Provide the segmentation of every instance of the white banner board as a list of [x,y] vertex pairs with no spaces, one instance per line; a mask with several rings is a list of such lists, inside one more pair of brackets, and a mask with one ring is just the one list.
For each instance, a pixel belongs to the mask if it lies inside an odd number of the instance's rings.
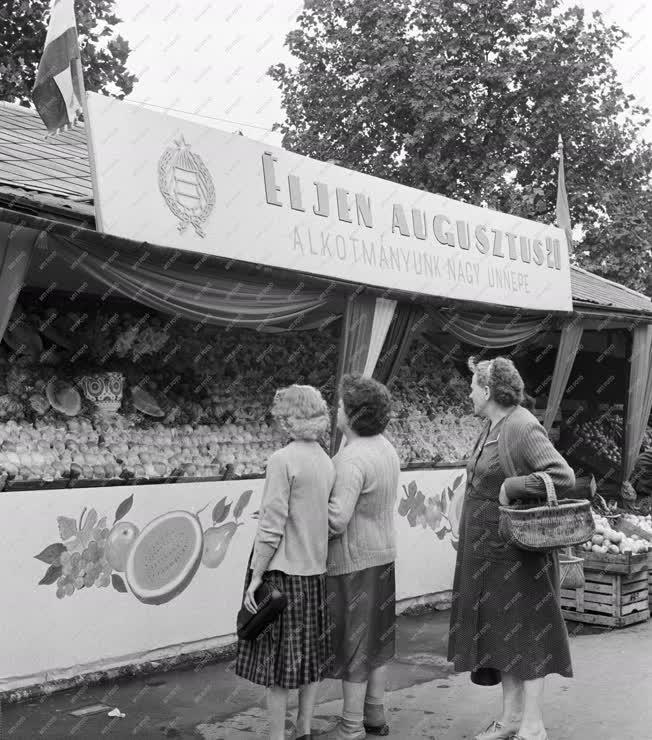
[[88,112],[97,227],[100,231],[140,241],[385,288],[469,301],[548,311],[570,311],[572,307],[569,258],[565,234],[561,229],[460,202],[305,157],[243,137],[100,95],[88,94]]
[[[3,549],[0,572],[6,593],[12,597],[0,623],[0,692],[98,670],[163,658],[233,642],[248,558],[258,524],[252,514],[259,508],[264,480],[214,482],[33,492],[3,493],[0,497],[0,533]],[[454,567],[457,526],[464,489],[464,474],[459,470],[402,472],[395,519],[397,536],[397,600],[451,590]],[[120,562],[122,553],[132,547],[131,535],[138,532],[142,538],[174,537],[180,548],[196,537],[187,526],[188,518],[197,515],[201,526],[202,557],[180,589],[167,563],[157,564],[157,597],[143,601],[134,587],[143,585],[137,560]],[[102,551],[115,567],[109,578],[90,570],[82,551],[103,530],[111,531]],[[65,551],[79,551],[86,574],[77,573],[76,589],[61,585],[70,567]]]

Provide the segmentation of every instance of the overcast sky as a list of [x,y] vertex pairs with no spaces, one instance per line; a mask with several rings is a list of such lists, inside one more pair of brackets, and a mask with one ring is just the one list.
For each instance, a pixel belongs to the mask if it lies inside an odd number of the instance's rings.
[[[130,99],[166,108],[196,113],[206,117],[196,120],[230,131],[240,129],[249,137],[280,146],[280,136],[269,131],[273,123],[284,119],[278,89],[266,73],[270,65],[280,61],[292,62],[284,45],[285,35],[292,29],[303,0],[117,0],[118,15],[124,20],[121,30],[133,49],[128,65],[140,77]],[[646,0],[577,0],[571,4],[585,7],[587,11],[601,10],[609,20],[617,23],[631,35],[615,60],[624,87],[649,108],[652,104],[652,68],[650,46],[652,35],[652,4]],[[648,138],[652,138],[652,125],[647,130]]]

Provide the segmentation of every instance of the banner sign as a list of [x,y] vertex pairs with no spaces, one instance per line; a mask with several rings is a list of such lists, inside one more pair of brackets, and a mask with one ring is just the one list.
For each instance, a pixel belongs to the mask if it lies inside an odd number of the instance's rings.
[[462,300],[548,311],[572,311],[569,257],[565,233],[561,229],[457,201],[305,157],[234,134],[228,133],[101,95],[88,94],[89,132],[98,230],[135,240],[385,288]]

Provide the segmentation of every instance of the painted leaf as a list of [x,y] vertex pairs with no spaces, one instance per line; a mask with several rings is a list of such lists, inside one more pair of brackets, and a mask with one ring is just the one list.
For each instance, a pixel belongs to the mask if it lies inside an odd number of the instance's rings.
[[407,519],[411,527],[415,527],[417,522],[417,513],[413,508],[408,512],[407,517]]
[[443,540],[449,530],[445,527],[435,532],[436,536],[437,535],[438,539]]
[[50,585],[56,582],[62,573],[62,567],[59,565],[51,564],[42,579],[39,581],[39,585]]
[[408,488],[408,492],[412,497],[416,494],[418,490],[416,482],[414,480],[409,483]]
[[447,513],[448,507],[448,499],[444,492],[442,495],[439,504],[441,510],[444,515]]
[[226,496],[215,505],[213,511],[212,516],[214,524],[219,524],[223,522],[227,517],[231,508],[231,504],[226,505]]
[[77,535],[77,522],[72,518],[60,516],[57,519],[59,531],[62,540],[64,541],[68,540]]
[[456,478],[453,484],[453,489],[455,489],[462,483],[464,476],[463,474]]
[[454,490],[449,487],[448,487],[446,492],[450,501],[451,500],[454,496]]
[[95,526],[97,522],[98,517],[97,513],[95,509],[91,509],[88,513],[83,523],[82,528],[82,532],[90,532]]
[[454,550],[457,551],[458,549],[458,540],[451,540],[451,544]]
[[248,490],[242,493],[234,509],[233,514],[234,518],[237,519],[241,516],[245,509],[248,505],[251,499],[252,493],[253,495],[253,490]]
[[133,503],[133,494],[126,499],[121,502],[116,511],[115,516],[114,523],[121,519],[131,510]]
[[98,522],[96,526],[96,529],[100,530],[100,531],[105,528],[106,528],[107,519],[106,517],[102,517]]
[[53,543],[44,549],[42,552],[35,556],[36,559],[48,564],[52,564],[59,559],[61,553],[65,551],[66,547],[61,543]]
[[111,577],[112,587],[117,591],[121,593],[126,593],[127,589],[121,576],[114,573]]
[[398,507],[398,512],[399,516],[406,516],[406,515],[410,509],[410,505],[408,499],[406,498],[400,500]]

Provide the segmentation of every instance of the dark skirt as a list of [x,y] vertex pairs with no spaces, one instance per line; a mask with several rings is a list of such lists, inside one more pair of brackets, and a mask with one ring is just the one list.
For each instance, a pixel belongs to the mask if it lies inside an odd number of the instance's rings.
[[[253,641],[239,640],[235,669],[237,675],[254,683],[267,687],[276,686],[288,689],[295,689],[322,679],[331,651],[331,631],[326,601],[326,574],[310,576],[288,575],[279,571],[268,571],[263,578],[272,583],[288,597],[288,605],[279,617]],[[248,587],[252,571],[248,571],[245,582],[245,592]]]
[[395,656],[395,571],[394,562],[339,576],[329,576],[327,580],[329,608],[333,625],[333,659],[328,668],[327,676],[357,683],[365,682],[368,678],[370,671],[383,665]]

